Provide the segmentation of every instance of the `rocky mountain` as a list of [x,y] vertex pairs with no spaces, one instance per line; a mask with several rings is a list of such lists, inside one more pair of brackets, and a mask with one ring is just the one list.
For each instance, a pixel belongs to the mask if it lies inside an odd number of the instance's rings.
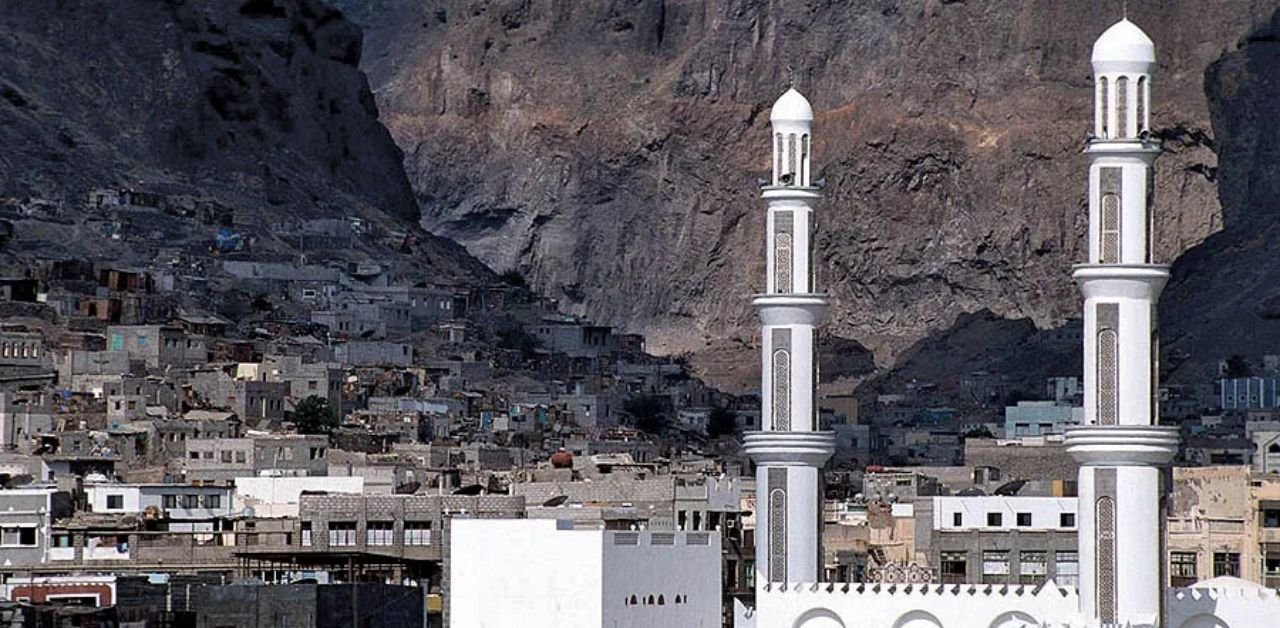
[[[134,226],[128,237],[113,241],[83,227],[89,218],[76,213],[91,188],[114,186],[208,200],[235,212],[225,223],[264,232],[263,254],[287,253],[288,242],[270,242],[269,224],[295,217],[357,217],[416,232],[419,205],[402,168],[403,155],[378,119],[378,111],[360,66],[362,31],[320,0],[161,1],[11,0],[0,13],[0,144],[0,195],[15,205],[53,207],[50,221],[19,215],[14,238],[2,251],[9,265],[21,265],[25,256],[115,259],[127,264],[132,257],[146,257],[147,245],[179,245],[189,238],[207,244],[213,227],[193,227],[167,215]],[[418,255],[423,266],[454,277],[482,276],[489,271],[452,242],[420,234]]]
[[[346,15],[366,28],[364,61],[383,117],[402,149],[425,227],[456,240],[495,269],[517,269],[570,310],[650,335],[652,348],[716,356],[703,370],[727,370],[747,355],[756,324],[745,295],[761,283],[763,214],[752,181],[767,169],[768,107],[792,80],[811,97],[817,111],[815,153],[827,186],[818,242],[820,281],[836,298],[831,333],[868,348],[882,367],[917,353],[923,340],[957,324],[972,331],[971,312],[1052,327],[1078,311],[1078,293],[1068,277],[1071,264],[1083,258],[1086,183],[1080,149],[1091,118],[1090,43],[1122,13],[1120,1],[875,0],[863,2],[748,0],[429,0],[334,0]],[[1245,111],[1250,94],[1274,91],[1269,68],[1257,60],[1275,45],[1267,26],[1280,1],[1131,0],[1127,12],[1158,42],[1159,73],[1154,85],[1154,124],[1167,149],[1157,169],[1158,251],[1169,262],[1251,212],[1255,186],[1225,188],[1243,176],[1278,180],[1256,163],[1266,103]],[[1221,298],[1208,278],[1181,278],[1210,249],[1202,247],[1179,268],[1173,291],[1189,305]],[[1192,316],[1172,305],[1171,335]],[[1249,264],[1249,272],[1268,277],[1275,264]],[[1257,294],[1236,310],[1256,312]]]

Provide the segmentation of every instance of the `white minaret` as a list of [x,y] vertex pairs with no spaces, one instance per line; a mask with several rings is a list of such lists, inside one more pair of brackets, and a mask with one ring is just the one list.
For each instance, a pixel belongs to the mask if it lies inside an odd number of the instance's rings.
[[802,95],[790,88],[776,103],[771,111],[773,176],[771,184],[762,188],[767,207],[767,263],[766,294],[757,295],[753,302],[762,321],[761,431],[745,435],[745,450],[757,466],[756,586],[789,582],[818,582],[822,568],[820,470],[835,450],[833,433],[818,431],[814,394],[818,377],[814,351],[816,327],[823,321],[828,304],[828,295],[815,292],[811,239],[814,229],[814,206],[821,197],[820,190],[810,184],[812,108]]
[[1084,295],[1084,340],[1085,424],[1066,433],[1068,450],[1079,464],[1079,513],[1080,599],[1082,615],[1095,625],[1161,626],[1164,586],[1162,471],[1178,450],[1177,428],[1157,427],[1158,371],[1157,300],[1169,276],[1167,265],[1152,264],[1152,165],[1161,148],[1149,136],[1151,74],[1155,66],[1154,43],[1127,18],[1112,26],[1094,44],[1092,60],[1096,86],[1094,132],[1085,151],[1089,161],[1089,228],[1088,263],[1077,266],[1074,275]]

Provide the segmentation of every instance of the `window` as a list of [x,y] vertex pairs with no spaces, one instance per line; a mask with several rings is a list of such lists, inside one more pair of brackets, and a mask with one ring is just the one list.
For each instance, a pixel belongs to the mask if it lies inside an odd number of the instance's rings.
[[983,550],[982,555],[982,584],[1004,584],[1008,583],[1010,573],[1008,552],[1001,550]]
[[124,508],[123,499],[123,495],[116,494],[118,495],[107,495],[106,500],[106,508],[109,510],[120,510]]
[[1079,578],[1078,551],[1058,551],[1055,555],[1055,579],[1056,583],[1066,586],[1078,586]]
[[1240,554],[1233,552],[1214,552],[1214,577],[1228,576],[1239,577],[1240,569]]
[[1032,513],[1016,513],[1016,525],[1019,527],[1032,527]]
[[232,463],[232,452],[228,450],[224,450],[220,452],[220,458],[222,463]]
[[962,584],[967,582],[967,554],[962,551],[946,551],[941,552],[940,563],[940,573],[943,584]]
[[325,448],[315,447],[312,447],[309,452],[311,460],[317,460],[325,458]]
[[208,460],[212,460],[214,457],[214,452],[212,451],[207,451],[203,452],[203,459]]
[[1026,585],[1037,585],[1044,581],[1047,575],[1047,554],[1043,551],[1022,551],[1019,555],[1019,576],[1018,583]]
[[687,521],[687,512],[682,510],[677,511],[677,523],[676,530],[685,530]]
[[415,546],[426,546],[431,544],[431,531],[432,525],[430,521],[406,521],[404,524],[404,544]]
[[957,512],[953,514],[953,527],[963,527],[963,513]]
[[234,452],[235,463],[242,464],[246,463],[246,452],[242,450]]
[[1074,528],[1076,525],[1076,513],[1060,513],[1060,520],[1059,525],[1063,528]]
[[1187,587],[1198,581],[1197,568],[1197,556],[1195,552],[1170,552],[1170,585],[1174,587]]
[[71,534],[55,534],[52,538],[52,547],[65,548],[73,547],[73,542]]
[[196,460],[200,459],[200,455],[198,451],[192,451],[187,453],[190,459]]
[[394,527],[393,522],[387,521],[371,521],[367,523],[366,538],[367,545],[372,546],[388,546],[393,545]]
[[314,391],[318,390],[318,382],[315,380],[309,380],[307,384],[308,391]]
[[1000,527],[1003,523],[1002,513],[996,512],[989,512],[987,515],[987,527]]
[[205,495],[205,507],[209,509],[216,509],[221,507],[221,495],[215,494]]
[[1280,528],[1280,509],[1268,509],[1263,511],[1263,528]]
[[162,507],[166,509],[175,509],[177,506],[177,496],[172,494],[167,494],[162,496]]
[[328,529],[328,538],[330,547],[347,546],[354,546],[356,543],[356,522],[330,522]]
[[308,521],[304,521],[300,523],[300,532],[301,546],[308,547],[312,546],[312,524]]
[[26,546],[30,547],[36,545],[36,527],[6,527],[0,529],[0,545],[5,546]]
[[699,511],[694,511],[692,518],[692,530],[702,530],[702,513]]

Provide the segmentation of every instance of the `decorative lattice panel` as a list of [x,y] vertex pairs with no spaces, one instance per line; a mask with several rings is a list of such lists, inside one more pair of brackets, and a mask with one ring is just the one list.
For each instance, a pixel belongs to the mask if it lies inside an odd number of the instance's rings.
[[787,468],[772,468],[768,470],[769,556],[768,575],[771,582],[786,582],[787,539]]
[[1116,613],[1116,592],[1115,569],[1116,549],[1115,504],[1112,498],[1103,496],[1097,499],[1097,599],[1099,618],[1105,625],[1115,623]]
[[1110,303],[1097,304],[1096,360],[1097,364],[1097,423],[1103,425],[1116,425],[1118,421],[1119,382],[1118,359],[1118,304]]

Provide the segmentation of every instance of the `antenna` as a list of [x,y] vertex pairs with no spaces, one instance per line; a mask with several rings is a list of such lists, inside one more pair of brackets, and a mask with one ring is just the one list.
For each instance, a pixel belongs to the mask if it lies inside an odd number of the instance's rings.
[[1122,0],[1122,15],[1123,19],[1127,20],[1127,0]]
[[794,67],[792,64],[788,64],[787,69],[788,79],[790,88],[794,88],[796,83],[796,72]]

